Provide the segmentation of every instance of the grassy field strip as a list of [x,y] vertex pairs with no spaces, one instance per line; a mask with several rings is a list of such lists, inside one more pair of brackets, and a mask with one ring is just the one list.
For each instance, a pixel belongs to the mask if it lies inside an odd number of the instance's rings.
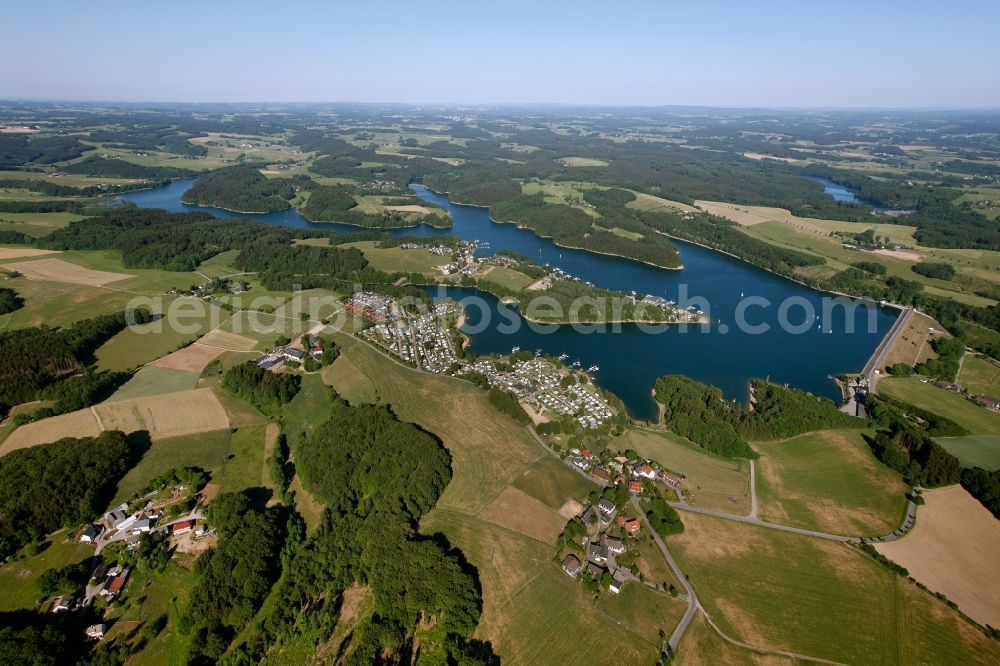
[[828,664],[834,666],[848,666],[848,664],[841,662],[770,648],[765,648],[748,644],[737,640],[725,634],[714,622],[704,608],[701,608],[701,615],[712,629],[725,641],[730,644],[742,649],[765,656],[773,656],[784,657],[795,661],[802,660],[817,663]]
[[721,631],[748,645],[766,645],[778,650],[849,663],[990,663],[1000,654],[999,646],[943,604],[848,545],[745,524],[723,523],[718,518],[684,513],[685,533],[669,538],[669,546],[697,591],[700,601]]
[[733,666],[747,664],[765,664],[769,666],[791,665],[799,662],[795,660],[775,655],[765,656],[742,647],[734,640],[722,634],[709,624],[707,616],[699,612],[692,622],[689,630],[675,652],[674,663],[686,666]]
[[979,467],[990,471],[1000,469],[1000,435],[971,435],[962,437],[935,438],[935,441],[958,459],[964,467]]
[[958,383],[971,393],[996,397],[1000,397],[1000,363],[988,357],[967,353],[963,357],[961,369],[958,378]]
[[64,437],[96,436],[101,430],[120,430],[126,434],[145,430],[153,440],[228,428],[230,424],[226,413],[211,389],[203,388],[154,396],[142,397],[100,404],[93,407],[29,423],[15,430],[0,448],[0,456],[14,450],[51,442]]
[[1000,435],[1000,413],[994,412],[973,403],[956,393],[938,388],[931,383],[922,381],[917,377],[895,378],[889,377],[879,381],[879,390],[894,398],[957,422],[972,434],[989,435]]
[[760,517],[767,521],[849,536],[877,536],[889,534],[901,524],[906,511],[908,487],[899,475],[880,463],[871,452],[860,431],[844,430],[810,433],[782,441],[753,443],[762,456],[757,463],[757,493],[760,504]]
[[4,264],[0,265],[3,269],[20,273],[28,279],[53,282],[60,282],[93,286],[105,286],[110,283],[136,277],[130,274],[92,270],[60,259],[46,258]]

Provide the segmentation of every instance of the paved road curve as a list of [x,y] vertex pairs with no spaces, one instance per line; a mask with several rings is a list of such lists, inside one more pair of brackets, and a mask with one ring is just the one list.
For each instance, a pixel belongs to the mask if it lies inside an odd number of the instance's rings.
[[631,500],[646,528],[652,536],[656,544],[676,577],[684,587],[687,597],[688,607],[684,615],[672,633],[668,641],[671,651],[676,651],[681,639],[688,628],[698,610],[701,606],[693,587],[688,581],[685,575],[668,550],[664,542],[649,523],[639,503],[637,496],[632,495]]

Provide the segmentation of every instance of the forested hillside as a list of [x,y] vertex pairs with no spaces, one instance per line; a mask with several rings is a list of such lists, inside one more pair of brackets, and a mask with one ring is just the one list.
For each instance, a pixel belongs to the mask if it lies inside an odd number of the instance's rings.
[[[437,227],[448,227],[451,223],[450,218],[442,211],[434,211],[416,218],[400,212],[386,209],[378,213],[367,213],[361,210],[354,196],[358,188],[342,185],[325,186],[321,185],[313,188],[306,203],[301,210],[302,215],[313,221],[322,222],[334,222],[372,228],[395,228],[426,224]],[[397,205],[414,205],[416,200],[396,197]]]
[[69,173],[81,174],[101,177],[158,180],[180,178],[190,178],[198,173],[188,169],[164,166],[153,167],[136,164],[122,159],[110,157],[89,157],[82,161],[65,165],[64,170]]
[[0,408],[4,413],[11,406],[36,399],[39,391],[61,378],[73,374],[92,361],[91,356],[100,345],[125,328],[131,315],[135,324],[151,320],[147,310],[136,310],[129,313],[110,314],[80,321],[66,328],[58,329],[42,326],[0,332]]
[[132,465],[137,456],[122,432],[110,431],[96,437],[79,439],[67,438],[48,444],[17,450],[0,457],[0,514],[0,560],[4,559],[25,544],[64,526],[76,526],[97,517],[113,496],[118,481]]
[[249,166],[233,166],[214,171],[198,179],[191,188],[184,193],[182,201],[186,203],[217,207],[235,211],[264,213],[290,208],[289,200],[295,196],[295,190],[290,180],[278,178],[270,179],[261,174],[259,169]]
[[666,375],[657,379],[654,388],[655,399],[663,408],[664,421],[669,429],[720,456],[755,458],[758,454],[749,446],[748,441],[782,439],[807,432],[831,428],[864,428],[868,422],[840,412],[835,403],[828,399],[758,380],[752,383],[752,410],[737,403],[725,400],[721,390],[680,375]]
[[[236,658],[250,662],[281,653],[286,645],[308,645],[312,650],[337,629],[345,637],[338,650],[342,664],[394,663],[411,658],[421,663],[496,664],[490,645],[469,638],[478,623],[482,601],[474,570],[439,534],[432,538],[417,533],[418,519],[432,508],[451,477],[449,456],[436,438],[413,425],[399,421],[386,406],[351,405],[335,397],[330,420],[310,434],[295,451],[296,466],[310,492],[329,506],[316,533],[291,549],[293,556],[277,591],[276,604],[256,628],[250,640],[236,649]],[[369,598],[375,607],[372,614],[350,619],[355,625],[342,628],[341,604],[349,587]]]

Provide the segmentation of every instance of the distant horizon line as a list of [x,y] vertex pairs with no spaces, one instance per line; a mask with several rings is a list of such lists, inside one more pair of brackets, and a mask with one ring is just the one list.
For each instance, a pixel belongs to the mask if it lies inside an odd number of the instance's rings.
[[827,111],[854,112],[1000,112],[1000,105],[936,106],[842,106],[822,105],[812,106],[688,104],[674,103],[650,104],[626,104],[575,102],[456,102],[364,101],[264,101],[260,100],[222,101],[91,99],[24,97],[0,98],[0,103],[88,104],[167,106],[172,105],[203,106],[366,106],[429,107],[460,109],[477,108],[491,109],[535,107],[539,108],[630,109],[711,109],[729,111],[773,111],[822,112]]

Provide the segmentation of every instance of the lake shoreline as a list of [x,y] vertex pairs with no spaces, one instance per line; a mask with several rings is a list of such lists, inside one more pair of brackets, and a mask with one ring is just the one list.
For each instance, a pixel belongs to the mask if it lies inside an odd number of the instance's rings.
[[531,227],[515,221],[500,221],[495,219],[489,214],[490,206],[467,203],[453,200],[448,192],[439,192],[420,182],[420,185],[436,195],[448,198],[449,202],[458,205],[473,208],[485,209],[491,222],[497,224],[512,225],[519,229],[530,231],[539,238],[551,241],[555,245],[562,248],[588,252],[601,255],[614,257],[642,264],[663,270],[683,270],[683,263],[676,266],[665,266],[651,262],[615,253],[605,252],[577,246],[566,245],[557,241],[551,236],[544,235]]

